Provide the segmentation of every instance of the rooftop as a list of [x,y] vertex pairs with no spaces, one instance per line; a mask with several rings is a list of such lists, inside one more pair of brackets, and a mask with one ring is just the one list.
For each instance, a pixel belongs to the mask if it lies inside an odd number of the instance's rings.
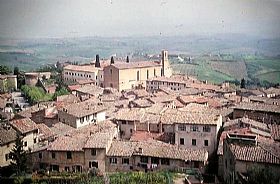
[[20,119],[12,120],[10,123],[12,126],[22,134],[24,134],[35,130],[39,128],[38,127],[36,123],[29,118],[24,118]]
[[1,123],[0,126],[0,145],[4,145],[5,144],[16,140],[16,134],[17,134],[16,130],[15,130],[8,124]]
[[249,103],[243,102],[233,107],[235,109],[247,110],[256,111],[262,111],[267,112],[280,113],[280,109],[279,106],[275,105],[271,105],[260,103]]
[[128,62],[130,63],[124,62],[115,62],[114,64],[110,64],[113,66],[121,70],[124,69],[141,68],[153,67],[157,67],[161,66],[161,63],[156,61],[139,61],[135,62]]
[[78,71],[83,72],[95,72],[101,69],[99,68],[97,68],[93,65],[68,65],[64,67],[64,70]]
[[105,111],[106,108],[102,105],[96,104],[97,103],[90,101],[92,100],[89,100],[82,102],[68,105],[61,110],[63,111],[78,118],[84,117],[88,115],[92,115],[92,114],[100,112]]

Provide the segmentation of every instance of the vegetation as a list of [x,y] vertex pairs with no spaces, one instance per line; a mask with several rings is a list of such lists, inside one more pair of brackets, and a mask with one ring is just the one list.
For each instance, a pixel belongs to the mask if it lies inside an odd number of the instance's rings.
[[248,184],[264,184],[268,183],[273,184],[279,184],[280,180],[280,176],[279,174],[274,172],[270,169],[266,167],[251,167],[248,172]]
[[116,173],[109,176],[111,184],[118,184],[122,183],[127,184],[125,183],[136,184],[140,183],[151,184],[164,184],[169,183],[169,180],[172,181],[172,175],[171,178],[168,178],[169,176],[166,172],[150,172],[146,173],[142,172],[129,172],[127,173]]
[[26,173],[27,169],[27,158],[26,151],[23,150],[23,142],[19,134],[17,134],[17,136],[14,148],[11,150],[10,155],[12,160],[11,165],[17,175],[18,176]]
[[64,87],[62,87],[54,93],[53,98],[54,99],[55,99],[59,96],[66,95],[70,94],[68,90]]
[[6,75],[11,73],[11,71],[9,67],[5,65],[0,65],[0,74],[2,75]]
[[21,90],[27,98],[32,104],[44,101],[49,101],[53,99],[51,98],[53,98],[51,94],[45,93],[43,89],[39,87],[36,87],[24,85],[21,88]]

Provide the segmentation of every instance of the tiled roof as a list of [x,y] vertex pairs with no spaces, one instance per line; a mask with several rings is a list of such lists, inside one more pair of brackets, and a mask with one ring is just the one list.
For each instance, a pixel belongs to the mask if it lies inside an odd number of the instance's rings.
[[110,139],[110,135],[114,135],[112,134],[116,132],[116,125],[109,121],[102,121],[104,122],[100,122],[97,124],[92,124],[82,127],[78,129],[74,129],[69,131],[64,135],[60,136],[53,142],[49,144],[48,149],[50,151],[83,151],[84,148],[104,148]]
[[12,120],[10,123],[13,127],[21,133],[24,134],[32,131],[38,129],[38,127],[36,123],[34,122],[29,118],[24,118],[20,119]]
[[186,112],[182,111],[174,110],[174,112],[166,112],[162,115],[161,120],[162,123],[165,124],[171,124],[175,123],[186,124],[202,124],[213,125],[217,125],[218,121],[218,116],[216,115],[206,114],[203,112]]
[[234,156],[236,160],[246,161],[263,163],[278,164],[280,164],[280,158],[274,155],[270,152],[260,146],[245,145],[231,144],[230,145],[230,149]]
[[124,62],[117,62],[113,64],[110,64],[113,66],[121,70],[122,69],[127,69],[138,68],[155,67],[159,67],[161,66],[160,62],[150,61],[139,61],[137,62],[128,62],[130,63]]
[[280,113],[280,109],[279,106],[275,105],[271,105],[260,103],[248,103],[244,102],[242,103],[241,103],[233,107],[235,109],[249,110],[256,111],[260,111],[269,112]]
[[78,71],[85,72],[95,72],[99,70],[100,70],[100,68],[96,68],[94,65],[68,65],[64,67],[64,70]]
[[273,139],[277,141],[280,141],[280,125],[273,124],[272,126],[271,124],[271,130]]
[[83,93],[92,95],[96,95],[97,96],[98,94],[102,94],[103,93],[103,89],[95,85],[85,85],[81,87],[75,90],[75,91]]
[[46,139],[54,135],[54,134],[49,127],[42,123],[38,124],[37,123],[38,130],[39,128],[40,138],[42,139]]
[[5,144],[16,140],[16,134],[17,134],[16,130],[13,129],[9,124],[1,123],[0,126],[0,145],[4,145]]
[[92,100],[88,100],[86,101],[69,105],[63,108],[62,111],[63,111],[74,116],[79,118],[82,117],[103,111],[105,111],[105,107],[102,105],[97,104],[91,101]]
[[145,110],[141,108],[123,108],[118,111],[117,112],[114,118],[118,120],[136,121],[140,121],[143,116],[144,116],[145,112]]
[[133,155],[146,156],[162,158],[178,159],[182,160],[201,161],[203,162],[207,160],[208,155],[207,151],[203,149],[197,150],[186,149],[180,148],[178,146],[154,140],[149,140],[147,141],[114,141],[108,153],[107,152],[107,156],[128,156],[126,157]]
[[70,126],[65,124],[66,123],[59,122],[54,124],[50,127],[52,133],[55,135],[63,135],[70,131],[74,130],[76,128],[74,128]]

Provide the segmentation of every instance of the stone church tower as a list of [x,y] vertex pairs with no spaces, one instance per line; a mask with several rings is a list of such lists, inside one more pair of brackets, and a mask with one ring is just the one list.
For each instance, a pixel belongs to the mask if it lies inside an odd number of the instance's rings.
[[162,76],[169,77],[172,75],[172,68],[170,66],[168,58],[168,51],[166,50],[162,50],[162,55],[161,53],[162,57]]

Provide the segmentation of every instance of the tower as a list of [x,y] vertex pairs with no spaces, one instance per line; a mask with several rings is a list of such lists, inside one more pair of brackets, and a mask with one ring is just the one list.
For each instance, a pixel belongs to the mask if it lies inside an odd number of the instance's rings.
[[161,53],[162,57],[162,76],[169,77],[172,75],[172,71],[169,63],[168,56],[168,51],[166,50],[162,50],[162,55]]

